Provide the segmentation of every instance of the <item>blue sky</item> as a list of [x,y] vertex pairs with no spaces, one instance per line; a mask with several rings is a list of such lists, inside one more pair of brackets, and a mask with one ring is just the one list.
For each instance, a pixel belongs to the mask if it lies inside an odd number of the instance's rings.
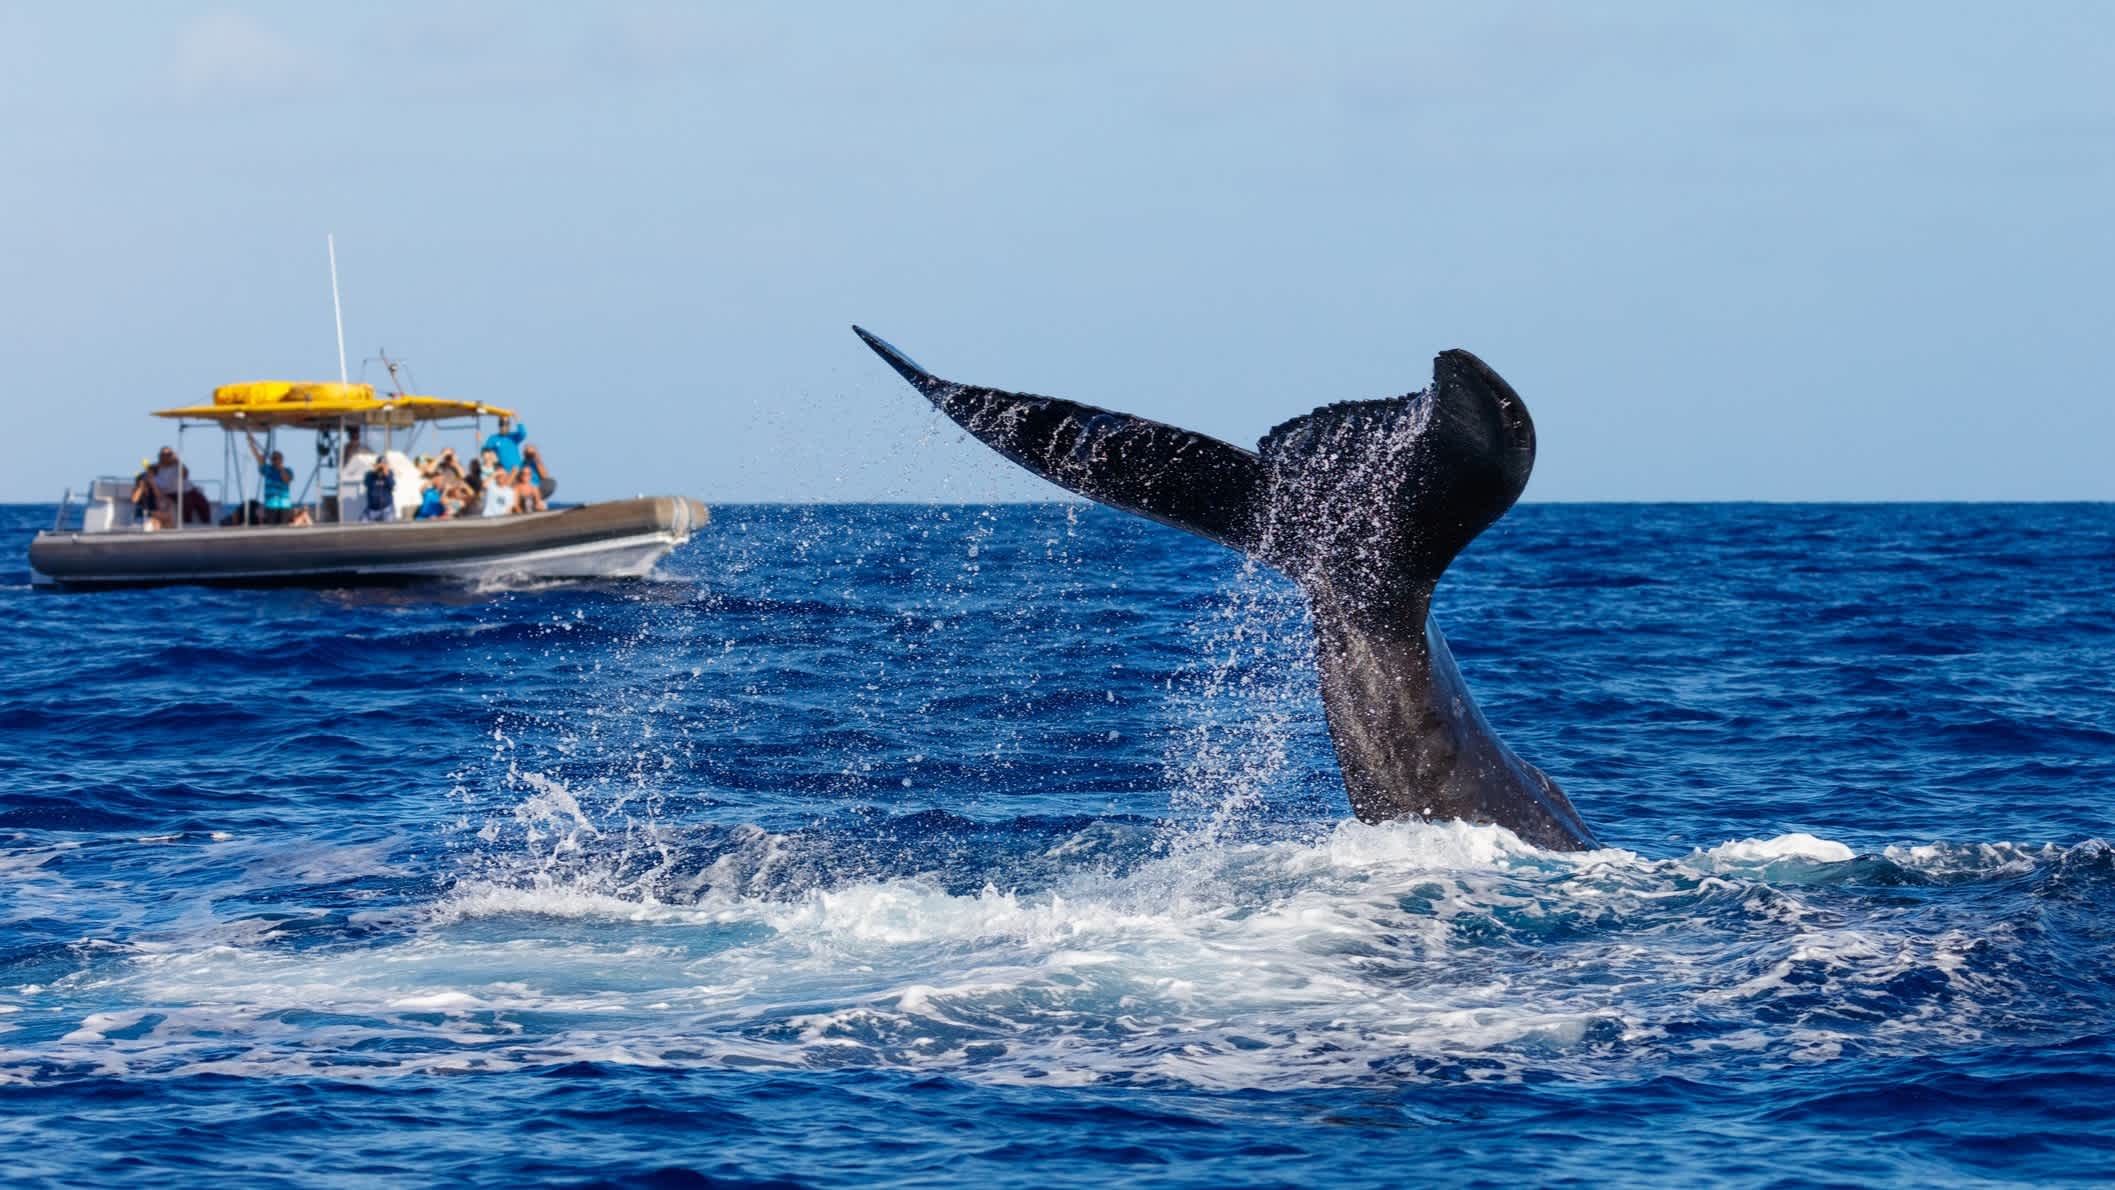
[[1543,450],[1528,499],[2115,499],[2109,336],[2115,235],[2115,6],[1840,3],[577,5],[445,4],[0,5],[0,408],[7,416],[0,500],[49,500],[93,473],[121,471],[168,435],[143,413],[239,378],[328,377],[336,371],[323,233],[337,234],[350,355],[407,358],[422,390],[521,405],[573,499],[676,490],[713,500],[1033,498],[1046,489],[947,429],[845,330],[858,320],[947,376],[1110,404],[1246,442],[1316,403],[1420,388],[1437,349],[1469,346],[1514,380],[1537,417]]

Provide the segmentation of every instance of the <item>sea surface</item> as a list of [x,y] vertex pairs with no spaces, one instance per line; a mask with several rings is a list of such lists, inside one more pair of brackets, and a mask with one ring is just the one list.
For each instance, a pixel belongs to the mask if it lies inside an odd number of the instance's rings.
[[1523,505],[1453,565],[1435,612],[1491,722],[1566,788],[1607,849],[1552,855],[1487,825],[1351,820],[1321,717],[1303,608],[1285,582],[1202,540],[1090,506],[729,506],[652,581],[488,589],[32,592],[23,549],[52,507],[0,508],[0,1174],[8,1185],[1342,1186],[2064,1184],[2115,1175],[2115,595],[2115,506]]

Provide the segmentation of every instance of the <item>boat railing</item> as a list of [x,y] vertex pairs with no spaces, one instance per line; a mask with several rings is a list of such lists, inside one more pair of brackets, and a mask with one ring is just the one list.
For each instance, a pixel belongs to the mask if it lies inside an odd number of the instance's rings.
[[129,525],[131,480],[116,476],[96,476],[80,494],[76,505],[76,489],[67,488],[54,518],[51,532],[89,532],[104,531],[114,526],[97,522],[100,505],[124,506]]
[[[135,478],[102,474],[93,478],[76,504],[75,489],[67,488],[55,514],[52,531],[92,533],[133,531],[138,528],[131,499]],[[167,531],[196,530],[213,526],[224,512],[223,485],[221,480],[191,478],[188,483],[206,495],[212,518],[206,526],[195,522]]]

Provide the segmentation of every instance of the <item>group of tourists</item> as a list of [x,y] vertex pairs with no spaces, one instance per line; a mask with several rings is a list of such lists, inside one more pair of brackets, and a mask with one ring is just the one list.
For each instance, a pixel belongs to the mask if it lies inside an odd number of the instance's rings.
[[[526,443],[526,427],[503,418],[498,431],[485,439],[476,458],[464,464],[453,447],[443,449],[438,456],[420,456],[415,462],[420,498],[414,519],[446,519],[545,511],[556,485],[537,447]],[[377,457],[362,479],[364,502],[361,521],[386,521],[398,518],[396,494],[399,478],[385,457]],[[357,440],[349,439],[348,460]]]
[[[380,522],[399,520],[398,484],[417,482],[420,499],[414,519],[442,519],[545,511],[557,485],[536,446],[527,443],[525,426],[502,418],[498,431],[485,439],[476,457],[464,465],[452,447],[415,460],[416,478],[398,475],[388,453],[379,453],[362,441],[358,426],[346,428],[341,470],[340,519]],[[211,524],[212,503],[190,480],[188,471],[172,448],[164,446],[154,460],[143,459],[131,493],[136,521],[153,528],[175,528],[179,515],[185,524]],[[294,472],[278,449],[265,449],[247,429],[244,436],[261,475],[259,497],[230,512],[223,524],[306,525],[313,523],[310,512],[293,500]],[[358,517],[349,516],[357,500]]]

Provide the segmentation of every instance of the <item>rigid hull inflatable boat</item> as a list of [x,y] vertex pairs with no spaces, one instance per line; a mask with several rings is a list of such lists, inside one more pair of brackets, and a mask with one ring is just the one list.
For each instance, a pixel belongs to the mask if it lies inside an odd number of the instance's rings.
[[29,558],[36,582],[66,588],[184,584],[268,585],[279,584],[341,585],[421,579],[591,578],[643,576],[708,520],[706,507],[685,497],[658,496],[586,505],[514,516],[372,523],[329,523],[290,527],[231,526],[148,532],[43,531],[30,543]]
[[[28,551],[37,584],[72,589],[171,584],[332,585],[425,579],[594,578],[642,576],[710,519],[704,506],[686,497],[664,495],[533,511],[516,511],[515,490],[533,507],[556,488],[510,409],[476,402],[377,391],[368,384],[266,380],[220,387],[210,404],[155,411],[178,424],[177,445],[142,463],[134,478],[106,477],[93,480],[82,503],[69,491],[52,530],[37,534]],[[457,463],[451,448],[434,461],[410,454],[428,433],[436,439],[467,431],[467,455],[493,463],[493,446],[513,446],[512,482],[503,501],[476,498],[504,470]],[[224,474],[218,482],[193,479],[183,452],[185,429],[218,429]],[[279,441],[302,432],[313,436],[315,464],[304,481],[287,463]],[[486,419],[497,418],[500,433],[484,438]],[[244,445],[257,462],[254,471],[242,456]]]

